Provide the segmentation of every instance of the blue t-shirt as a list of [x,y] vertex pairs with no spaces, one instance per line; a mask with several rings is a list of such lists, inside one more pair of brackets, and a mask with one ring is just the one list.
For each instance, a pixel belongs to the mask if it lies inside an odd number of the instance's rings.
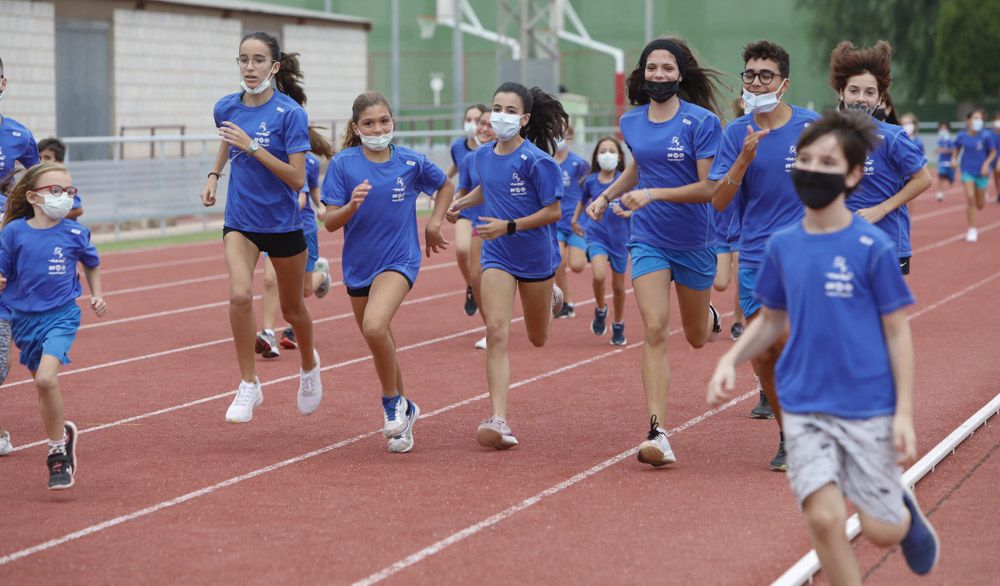
[[[459,181],[458,186],[459,190],[463,190],[467,193],[473,191],[480,183],[479,173],[475,167],[475,156],[474,151],[466,153],[459,167]],[[484,206],[482,204],[461,210],[459,217],[466,219],[474,223],[478,223],[478,218],[483,215]],[[485,144],[478,148],[486,148]]]
[[318,233],[318,227],[316,219],[316,212],[312,207],[312,203],[310,195],[311,190],[319,187],[319,160],[310,152],[305,154],[306,172],[306,183],[301,193],[305,193],[305,206],[301,209],[302,223],[302,231],[306,234]]
[[[864,177],[855,191],[846,199],[846,205],[852,212],[862,209],[876,206],[898,193],[912,176],[926,166],[928,160],[914,144],[902,128],[882,121],[875,121],[879,143],[875,150],[867,156],[864,168]],[[901,206],[888,214],[875,225],[882,229],[896,245],[898,258],[907,257],[912,254],[910,242],[910,222],[907,206]]]
[[[484,201],[484,216],[505,220],[529,216],[563,197],[562,173],[555,160],[527,139],[513,152],[502,156],[494,151],[496,142],[488,143],[474,153],[474,163],[479,175]],[[561,258],[556,235],[556,224],[552,223],[532,229],[523,230],[483,242],[481,261],[483,268],[499,268],[519,278],[540,279],[549,277],[557,270]]]
[[451,159],[461,175],[462,171],[462,162],[466,155],[474,151],[474,149],[469,149],[467,144],[468,138],[464,136],[452,142],[450,146],[450,153]]
[[572,232],[572,218],[577,205],[581,200],[583,190],[581,182],[590,172],[590,164],[580,156],[572,152],[568,152],[566,159],[559,165],[563,179],[563,197],[561,201],[561,217],[557,224],[557,231]]
[[952,155],[955,144],[954,139],[950,138],[941,138],[940,135],[937,139],[936,143],[938,151],[938,166],[944,168],[950,168],[951,166]]
[[996,148],[991,139],[992,133],[984,130],[973,136],[963,129],[957,136],[955,140],[955,148],[960,150],[960,172],[978,176],[982,176],[982,166],[992,149]]
[[727,207],[721,212],[713,210],[715,214],[717,233],[716,238],[717,246],[730,245],[739,240],[740,234],[738,217],[739,201],[735,198],[740,195],[737,193]]
[[[302,222],[298,201],[298,189],[291,188],[254,158],[235,147],[229,146],[230,174],[224,223],[226,227],[252,232],[267,233],[282,233],[300,230]],[[275,91],[270,100],[263,105],[252,107],[241,104],[241,92],[225,96],[214,105],[215,126],[220,127],[225,120],[235,123],[276,158],[287,163],[291,154],[308,151],[310,147],[307,116],[303,108],[285,94]]]
[[755,295],[767,308],[788,311],[790,337],[776,366],[776,384],[782,410],[793,414],[822,413],[853,419],[890,415],[895,412],[895,387],[881,317],[915,302],[899,270],[895,244],[881,231],[856,215],[848,228],[829,234],[808,234],[800,223],[777,232],[770,240],[757,280]]
[[[678,187],[698,182],[697,160],[712,158],[716,153],[722,134],[721,122],[714,113],[680,99],[680,107],[676,115],[668,121],[655,123],[648,119],[649,104],[640,106],[624,114],[620,120],[620,129],[638,167],[638,183],[636,189]],[[631,220],[631,241],[679,251],[710,249],[715,239],[715,228],[710,203],[695,204],[654,201],[635,212]]]
[[20,123],[9,117],[3,116],[0,120],[0,182],[8,178],[15,169],[15,162],[20,162],[24,168],[29,168],[39,163],[40,159],[36,143],[30,131]]
[[[771,131],[760,139],[755,159],[748,166],[738,192],[732,200],[742,212],[739,248],[740,254],[740,267],[757,268],[763,260],[767,240],[774,232],[800,221],[804,214],[804,208],[797,195],[789,174],[795,160],[796,145],[803,130],[819,117],[814,111],[792,105],[792,116],[786,124]],[[748,125],[755,131],[761,130],[749,114],[736,119],[726,127],[719,149],[708,176],[713,181],[722,180],[741,152]]]
[[59,224],[47,229],[37,229],[30,226],[23,217],[10,223],[0,234],[0,271],[8,280],[3,295],[8,306],[15,312],[27,313],[42,312],[62,307],[75,301],[82,291],[76,268],[78,261],[88,268],[95,268],[101,263],[98,254],[90,239],[90,229],[72,220],[62,220]]
[[[588,244],[599,244],[615,255],[628,255],[627,245],[630,235],[630,219],[620,217],[609,208],[605,212],[600,221],[596,222],[590,219],[585,212],[581,213],[579,224],[586,230],[586,240]],[[585,210],[589,203],[598,197],[622,174],[616,171],[614,177],[610,183],[600,183],[599,173],[593,173],[585,179],[582,187],[583,193],[581,201]],[[615,200],[612,205],[618,206],[619,202]]]
[[414,283],[422,260],[416,220],[416,202],[420,193],[434,194],[448,181],[445,173],[422,154],[407,148],[393,145],[390,160],[378,163],[367,160],[361,146],[348,148],[339,152],[330,162],[321,188],[322,200],[325,204],[341,207],[350,202],[352,190],[367,179],[373,188],[344,227],[344,242],[342,266],[345,285],[350,288],[368,287],[377,275],[388,270],[395,270],[407,276]]

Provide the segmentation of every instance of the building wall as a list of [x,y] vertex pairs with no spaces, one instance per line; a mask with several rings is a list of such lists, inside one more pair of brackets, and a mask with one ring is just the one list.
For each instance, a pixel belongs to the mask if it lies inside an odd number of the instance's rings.
[[0,0],[0,53],[8,86],[0,103],[0,113],[18,120],[31,130],[37,140],[54,134],[56,104],[54,88],[55,78],[55,21],[54,10],[51,4],[21,0]]

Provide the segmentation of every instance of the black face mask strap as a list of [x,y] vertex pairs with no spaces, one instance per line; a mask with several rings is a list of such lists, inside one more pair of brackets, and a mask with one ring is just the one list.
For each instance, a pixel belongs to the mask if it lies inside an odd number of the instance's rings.
[[648,58],[651,53],[656,50],[664,50],[668,51],[675,57],[681,78],[685,77],[687,69],[687,63],[684,54],[679,45],[670,40],[664,39],[656,39],[647,44],[640,56],[639,64],[641,68],[645,69]]

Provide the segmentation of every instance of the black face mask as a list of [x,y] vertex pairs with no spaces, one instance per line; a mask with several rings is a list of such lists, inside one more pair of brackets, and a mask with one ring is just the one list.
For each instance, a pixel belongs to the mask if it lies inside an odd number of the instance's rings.
[[869,106],[862,102],[858,102],[849,106],[841,102],[841,111],[859,112],[870,116],[879,121],[885,121],[887,117],[887,113],[885,107],[880,105],[873,107]]
[[661,103],[668,100],[678,93],[680,80],[661,82],[647,80],[643,82],[643,89],[652,100]]
[[808,171],[792,168],[790,176],[799,198],[806,207],[817,210],[827,207],[838,196],[846,191],[845,175],[833,173],[825,173]]

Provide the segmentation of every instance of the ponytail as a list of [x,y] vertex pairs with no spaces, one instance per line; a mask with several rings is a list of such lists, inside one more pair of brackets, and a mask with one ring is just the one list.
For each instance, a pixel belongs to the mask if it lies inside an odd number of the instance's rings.
[[310,142],[310,151],[316,155],[327,159],[331,159],[335,155],[333,145],[317,130],[321,127],[309,126],[308,130]]
[[531,114],[526,125],[521,128],[520,135],[533,143],[539,148],[551,155],[556,152],[556,141],[564,136],[569,125],[569,117],[559,100],[537,87],[533,87],[529,90],[519,83],[513,82],[505,82],[499,86],[495,92],[494,96],[500,93],[513,93],[519,96],[522,101],[524,114]]
[[394,117],[390,103],[384,95],[376,91],[367,91],[357,96],[352,105],[352,115],[351,122],[354,124],[348,124],[345,130],[342,140],[341,150],[358,146],[362,144],[360,136],[354,130],[353,125],[359,121],[361,115],[367,108],[378,105],[384,105],[389,112],[390,117]]
[[27,199],[27,192],[36,187],[37,179],[45,173],[52,171],[67,171],[63,165],[56,163],[40,163],[28,169],[12,189],[7,200],[3,223],[3,227],[20,218],[34,218],[34,209],[32,205]]
[[276,88],[283,93],[287,95],[300,105],[304,106],[306,102],[306,95],[301,85],[303,77],[300,67],[297,53],[285,53],[281,51],[278,41],[274,36],[264,32],[254,32],[246,35],[241,40],[240,45],[251,39],[257,40],[265,44],[269,49],[272,60],[280,64],[279,70],[274,76]]
[[652,40],[641,54],[637,67],[631,72],[626,82],[627,93],[631,104],[642,105],[650,103],[650,98],[643,88],[647,58],[652,51],[670,46],[670,51],[678,62],[678,68],[681,73],[678,96],[682,99],[706,109],[721,117],[723,110],[719,100],[718,86],[727,87],[721,82],[723,74],[714,68],[700,66],[694,53],[687,43],[676,36]]

